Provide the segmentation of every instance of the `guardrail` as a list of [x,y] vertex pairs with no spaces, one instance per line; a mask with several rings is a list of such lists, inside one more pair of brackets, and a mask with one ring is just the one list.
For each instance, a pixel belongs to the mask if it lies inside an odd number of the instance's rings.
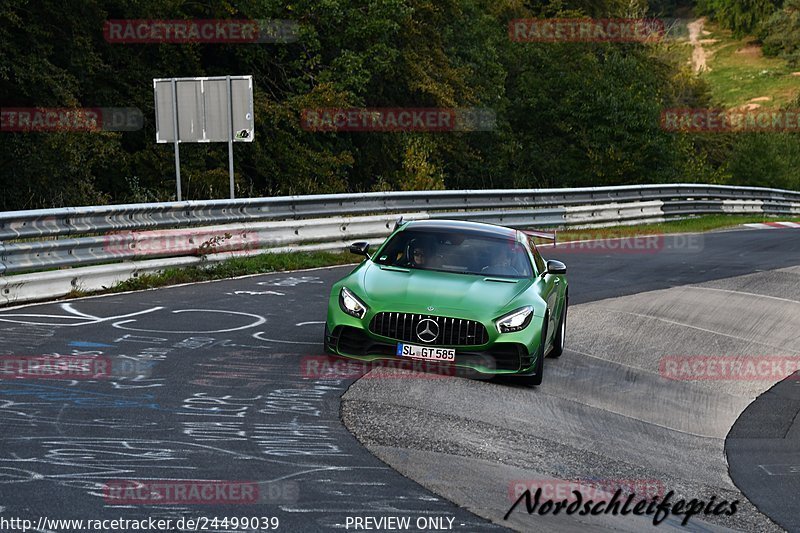
[[[100,206],[8,212],[0,213],[0,304],[61,296],[75,289],[97,290],[127,278],[173,266],[216,262],[232,256],[293,249],[340,249],[354,239],[382,242],[397,219],[450,218],[490,222],[516,227],[536,227],[597,226],[660,221],[670,218],[717,213],[800,215],[800,192],[774,189],[686,184],[561,189],[386,192]],[[27,274],[48,269],[60,270]]]

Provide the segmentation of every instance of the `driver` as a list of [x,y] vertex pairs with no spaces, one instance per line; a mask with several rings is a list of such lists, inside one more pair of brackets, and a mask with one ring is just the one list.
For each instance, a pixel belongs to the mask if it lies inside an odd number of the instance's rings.
[[429,250],[420,241],[414,241],[409,248],[410,251],[409,258],[411,265],[419,268],[423,268],[429,264]]
[[432,254],[432,249],[429,244],[419,239],[414,239],[409,244],[407,250],[407,259],[409,266],[420,268],[428,268],[431,266]]

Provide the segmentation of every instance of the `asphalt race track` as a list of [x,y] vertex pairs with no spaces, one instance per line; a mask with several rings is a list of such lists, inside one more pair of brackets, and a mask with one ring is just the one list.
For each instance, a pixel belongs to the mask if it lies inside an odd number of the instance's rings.
[[800,372],[776,385],[750,405],[736,422],[726,441],[726,452],[731,468],[731,476],[747,497],[766,513],[789,531],[800,531],[800,500],[800,416]]
[[[567,348],[562,358],[546,360],[544,385],[531,389],[507,380],[483,381],[440,377],[380,369],[358,379],[324,371],[321,341],[329,286],[351,267],[284,273],[8,309],[0,312],[0,354],[17,356],[64,355],[107,363],[108,371],[95,379],[0,379],[0,511],[4,517],[67,519],[217,517],[279,517],[279,531],[353,531],[352,517],[411,517],[433,530],[479,531],[507,527],[520,531],[605,529],[639,531],[651,523],[640,517],[530,516],[519,507],[506,522],[512,484],[532,480],[647,480],[687,498],[742,500],[734,516],[695,516],[689,523],[691,530],[797,531],[800,452],[797,381],[789,381],[765,394],[778,380],[675,380],[659,373],[663,358],[686,356],[800,356],[800,231],[779,229],[730,231],[667,238],[648,252],[592,248],[542,250],[544,255],[568,263],[570,290]],[[145,504],[114,500],[106,487],[133,481],[154,484],[184,480],[216,480],[217,485],[258,487],[251,497],[237,499],[233,490],[201,503],[178,499]],[[672,517],[658,529],[685,529]],[[205,531],[232,531],[230,527],[208,527]],[[32,531],[69,531],[42,527]]]

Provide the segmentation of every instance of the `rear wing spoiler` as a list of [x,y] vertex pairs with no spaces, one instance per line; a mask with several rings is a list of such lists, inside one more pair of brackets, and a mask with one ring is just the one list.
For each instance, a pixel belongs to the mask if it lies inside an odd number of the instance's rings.
[[551,232],[553,233],[548,232],[533,230],[520,230],[525,234],[530,236],[544,239],[553,241],[554,248],[557,244],[557,235],[556,231]]

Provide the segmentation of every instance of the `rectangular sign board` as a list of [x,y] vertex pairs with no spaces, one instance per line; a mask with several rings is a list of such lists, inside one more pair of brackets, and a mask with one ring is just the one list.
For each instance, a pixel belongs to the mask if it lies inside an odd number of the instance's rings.
[[[178,78],[154,79],[156,126],[156,143],[212,142],[228,142],[231,138],[235,142],[252,142],[254,134],[253,87],[252,76]],[[177,103],[177,117],[172,116]],[[227,85],[230,77],[230,97]],[[233,126],[230,125],[229,116],[232,117]],[[177,140],[174,124],[177,123]]]

